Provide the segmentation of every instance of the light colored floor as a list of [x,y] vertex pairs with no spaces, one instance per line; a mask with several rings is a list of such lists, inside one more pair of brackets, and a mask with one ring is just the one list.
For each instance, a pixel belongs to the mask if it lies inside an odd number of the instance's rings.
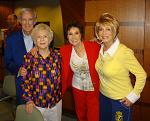
[[[60,121],[77,121],[76,117],[74,115],[66,114],[66,113],[62,115],[62,120]],[[12,116],[8,117],[8,115],[6,116],[2,115],[4,116],[0,116],[0,121],[13,121],[13,117]]]
[[[77,119],[75,118],[69,117],[64,115],[63,114],[62,119],[61,121],[77,121]],[[14,121],[7,118],[9,117],[0,117],[0,121]]]

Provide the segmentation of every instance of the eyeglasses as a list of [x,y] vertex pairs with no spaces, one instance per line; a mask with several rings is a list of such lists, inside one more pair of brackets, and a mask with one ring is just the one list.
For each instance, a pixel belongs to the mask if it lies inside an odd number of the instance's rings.
[[48,35],[40,36],[40,35],[36,37],[37,41],[40,40],[44,39],[48,39],[50,37]]
[[34,19],[22,19],[21,22],[23,24],[27,24],[27,23],[31,25],[34,24]]

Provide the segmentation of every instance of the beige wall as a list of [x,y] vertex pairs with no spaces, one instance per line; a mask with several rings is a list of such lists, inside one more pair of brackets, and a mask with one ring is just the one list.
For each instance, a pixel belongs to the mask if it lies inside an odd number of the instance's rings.
[[54,30],[55,36],[55,42],[54,46],[56,47],[60,47],[64,42],[63,32],[63,28],[62,17],[60,4],[59,0],[32,0],[28,1],[26,0],[22,0],[20,1],[16,1],[15,6],[15,10],[14,10],[17,15],[18,15],[19,11],[22,7],[30,7],[36,10],[38,18],[37,19],[38,23],[39,22],[49,21],[50,23],[51,28]]

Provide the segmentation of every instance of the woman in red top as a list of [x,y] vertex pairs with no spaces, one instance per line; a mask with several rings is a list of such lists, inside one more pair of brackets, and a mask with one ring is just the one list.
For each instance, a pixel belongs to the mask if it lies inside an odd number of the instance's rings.
[[79,24],[75,23],[71,23],[66,26],[65,32],[65,36],[69,43],[61,47],[60,51],[62,58],[62,93],[64,94],[66,90],[68,87],[72,87],[75,104],[75,107],[77,115],[78,121],[99,121],[99,79],[97,73],[95,69],[95,64],[96,60],[98,57],[100,46],[96,42],[84,41],[82,39],[83,32],[82,28]]

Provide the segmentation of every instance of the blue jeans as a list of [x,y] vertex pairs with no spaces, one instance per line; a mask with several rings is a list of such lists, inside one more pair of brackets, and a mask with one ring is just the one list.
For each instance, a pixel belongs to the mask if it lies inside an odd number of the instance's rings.
[[131,121],[131,108],[129,107],[127,107],[118,100],[114,100],[107,97],[101,94],[100,95],[100,121]]

